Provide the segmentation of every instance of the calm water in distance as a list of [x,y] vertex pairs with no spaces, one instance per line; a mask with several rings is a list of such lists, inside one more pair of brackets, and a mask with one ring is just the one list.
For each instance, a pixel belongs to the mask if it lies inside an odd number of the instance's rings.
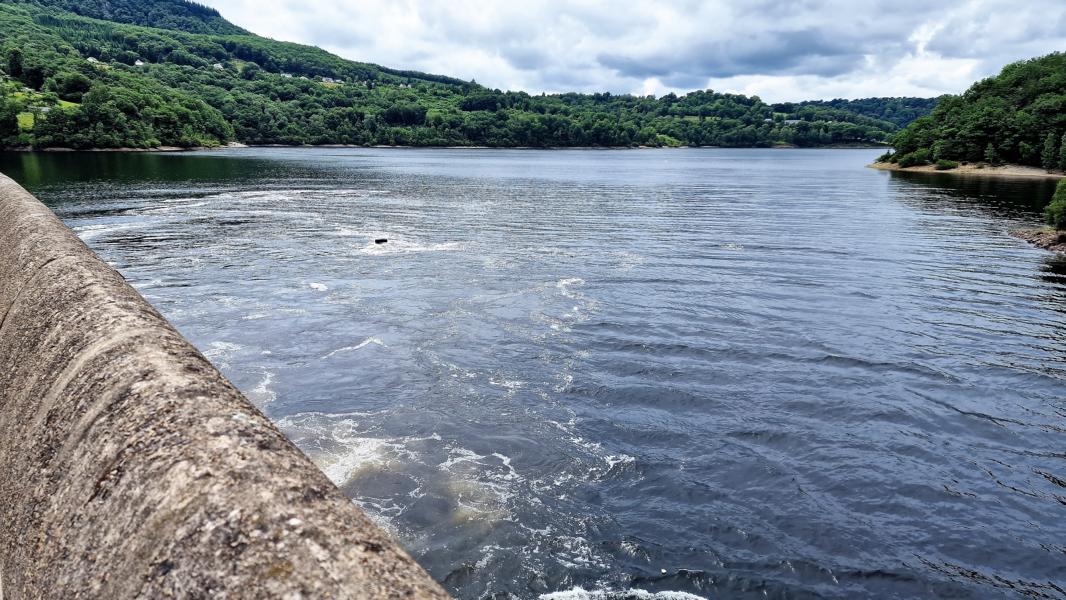
[[1066,261],[1008,236],[1010,228],[1037,225],[1051,184],[890,174],[862,168],[877,151],[831,150],[492,151],[484,150],[254,149],[190,155],[2,155],[0,169],[26,184],[155,305],[348,493],[458,598],[829,598],[1066,598]]

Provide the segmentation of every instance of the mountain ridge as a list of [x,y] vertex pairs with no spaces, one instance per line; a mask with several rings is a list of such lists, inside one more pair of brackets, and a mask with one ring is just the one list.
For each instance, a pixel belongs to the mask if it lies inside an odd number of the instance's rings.
[[701,91],[658,98],[609,94],[531,94],[494,90],[451,77],[396,69],[344,59],[318,48],[256,36],[224,19],[215,9],[183,0],[0,0],[0,66],[4,70],[0,91],[0,138],[6,146],[93,148],[216,145],[234,141],[257,144],[299,144],[548,146],[802,146],[882,144],[900,128],[896,121],[928,112],[935,100],[906,98],[768,105],[756,97]]

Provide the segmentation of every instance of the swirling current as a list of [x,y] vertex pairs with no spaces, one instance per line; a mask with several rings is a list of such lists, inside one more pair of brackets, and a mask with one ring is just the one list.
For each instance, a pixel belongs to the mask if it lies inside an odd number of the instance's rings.
[[892,174],[865,169],[875,150],[626,150],[241,149],[181,155],[107,154],[4,154],[0,169],[26,184],[161,311],[347,493],[459,599],[924,598],[1066,598],[1066,260],[1010,237],[1011,228],[1038,226],[1051,183]]

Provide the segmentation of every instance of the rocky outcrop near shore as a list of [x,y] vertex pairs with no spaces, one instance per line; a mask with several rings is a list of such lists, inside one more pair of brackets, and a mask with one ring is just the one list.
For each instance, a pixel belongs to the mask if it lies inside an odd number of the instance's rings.
[[1036,230],[1022,230],[1012,231],[1011,235],[1027,241],[1036,246],[1047,250],[1061,252],[1066,252],[1066,231],[1058,231],[1050,229],[1040,229]]
[[448,595],[393,541],[377,527],[115,271],[97,257],[43,205],[7,177],[0,175],[0,597],[8,599],[149,598],[276,598],[445,599]]

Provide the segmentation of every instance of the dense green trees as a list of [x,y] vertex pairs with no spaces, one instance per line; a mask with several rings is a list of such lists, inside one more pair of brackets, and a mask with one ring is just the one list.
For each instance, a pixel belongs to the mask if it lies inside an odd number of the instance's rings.
[[[900,163],[919,164],[938,159],[990,163],[1007,162],[1040,167],[1050,170],[1066,167],[1066,143],[1066,54],[1056,53],[1048,56],[1007,65],[999,75],[976,83],[961,96],[944,97],[936,106],[930,115],[916,120],[894,138],[893,143],[897,151],[892,160]],[[922,161],[914,154],[922,150],[928,152]]]
[[224,20],[215,9],[197,3],[183,0],[4,0],[7,2],[57,8],[80,15],[103,20],[197,33],[230,34],[240,35],[248,32]]
[[3,145],[63,146],[76,148],[216,145],[232,141],[260,144],[360,144],[527,146],[802,146],[883,143],[899,130],[897,124],[929,110],[932,100],[886,99],[769,105],[754,97],[703,91],[657,98],[606,94],[539,95],[493,90],[452,78],[390,69],[342,59],[319,49],[257,37],[225,22],[214,10],[180,0],[0,0],[0,68],[4,68],[3,98],[21,113],[21,128],[1,134]]
[[6,58],[6,71],[9,76],[19,78],[23,76],[24,70],[24,62],[22,50],[16,47],[8,50]]
[[19,131],[18,115],[19,111],[16,104],[8,101],[0,102],[0,138],[10,138],[18,135]]
[[1057,163],[1059,144],[1059,139],[1054,132],[1049,132],[1046,137],[1041,155],[1041,162],[1043,167],[1049,172],[1055,169]]
[[110,86],[98,85],[85,95],[83,103],[75,108],[56,107],[49,111],[46,117],[38,119],[34,129],[37,144],[43,147],[60,146],[81,149],[95,147],[116,147],[147,148],[161,146],[193,147],[216,144],[233,137],[233,130],[218,111],[195,99],[174,94],[165,97],[159,94],[159,90],[138,88],[134,86]]
[[917,119],[930,113],[939,99],[930,98],[899,97],[901,98],[872,98],[853,100],[837,99],[825,101],[807,101],[796,104],[786,104],[776,105],[781,112],[793,112],[798,109],[806,108],[821,109],[831,109],[863,116],[873,119],[890,122],[900,127],[904,127]]
[[1066,134],[1065,132],[1059,142],[1060,149],[1059,154],[1057,158],[1057,164],[1059,169],[1066,172]]
[[1066,179],[1063,179],[1058,182],[1055,194],[1051,202],[1045,209],[1045,215],[1049,224],[1058,230],[1066,230]]

